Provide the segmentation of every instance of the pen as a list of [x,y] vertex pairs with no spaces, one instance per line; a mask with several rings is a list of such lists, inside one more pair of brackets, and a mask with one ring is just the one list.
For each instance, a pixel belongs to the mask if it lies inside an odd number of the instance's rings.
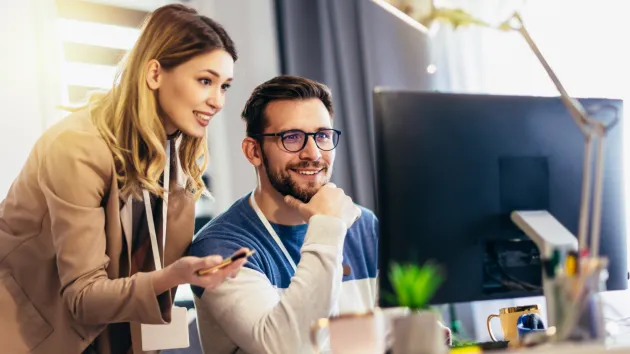
[[577,272],[578,274],[578,256],[577,252],[571,251],[567,254],[567,256],[565,262],[565,271],[568,277],[569,276],[574,276]]

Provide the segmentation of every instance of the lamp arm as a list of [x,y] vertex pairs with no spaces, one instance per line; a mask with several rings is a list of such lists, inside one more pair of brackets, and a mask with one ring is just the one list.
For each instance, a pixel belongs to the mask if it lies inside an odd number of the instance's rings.
[[592,160],[592,146],[594,137],[599,138],[597,159],[594,204],[594,210],[591,240],[592,244],[590,248],[593,256],[597,256],[599,245],[599,225],[601,221],[601,212],[603,161],[603,144],[606,128],[602,123],[591,119],[582,105],[579,101],[570,97],[562,84],[544,57],[527,30],[519,14],[515,13],[512,17],[511,28],[519,32],[539,61],[554,84],[571,116],[584,135],[585,139],[584,152],[582,190],[578,230],[578,248],[583,249],[589,248],[587,244],[591,193],[591,179],[593,167]]
[[584,108],[579,101],[574,99],[569,96],[566,90],[542,54],[540,50],[528,32],[519,14],[515,13],[512,18],[519,25],[510,27],[521,34],[532,51],[534,53],[546,72],[560,94],[563,102],[578,126],[587,139],[588,139],[592,132],[589,127],[593,123],[587,114]]

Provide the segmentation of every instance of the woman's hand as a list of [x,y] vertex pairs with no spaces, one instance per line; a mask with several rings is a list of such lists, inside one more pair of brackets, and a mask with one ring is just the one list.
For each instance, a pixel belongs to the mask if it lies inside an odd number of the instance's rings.
[[[246,258],[240,259],[222,268],[205,275],[197,275],[198,271],[214,267],[223,261],[222,256],[213,255],[201,258],[189,256],[181,258],[165,268],[161,271],[156,272],[154,279],[154,286],[156,294],[160,294],[165,291],[181,284],[189,284],[201,287],[209,290],[213,289],[225,281],[229,277],[235,277],[247,260]],[[248,248],[243,248],[236,253],[247,252]]]

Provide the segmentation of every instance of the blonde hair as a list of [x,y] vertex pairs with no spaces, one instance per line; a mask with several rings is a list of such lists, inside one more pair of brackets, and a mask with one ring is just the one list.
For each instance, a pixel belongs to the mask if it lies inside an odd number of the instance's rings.
[[[156,95],[146,84],[147,75],[146,64],[153,59],[157,60],[165,70],[170,70],[198,55],[217,49],[226,50],[236,62],[237,55],[232,41],[221,25],[206,17],[198,14],[194,9],[178,4],[164,6],[158,9],[147,18],[140,36],[135,45],[121,62],[115,85],[108,93],[91,96],[89,107],[93,122],[112,152],[116,167],[118,180],[123,195],[131,195],[139,197],[143,188],[156,195],[163,196],[164,190],[159,181],[164,169],[166,158],[165,150],[167,139],[166,132],[159,116],[159,103]],[[182,133],[180,137],[178,153],[183,173],[188,177],[185,188],[198,198],[206,189],[201,177],[207,166],[207,149],[206,138],[196,138]]]

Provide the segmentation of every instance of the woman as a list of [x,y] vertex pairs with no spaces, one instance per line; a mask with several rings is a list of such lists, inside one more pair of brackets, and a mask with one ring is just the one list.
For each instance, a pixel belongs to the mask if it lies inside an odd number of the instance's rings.
[[222,108],[237,57],[232,40],[220,25],[184,6],[170,5],[158,9],[150,16],[135,46],[124,61],[120,75],[113,89],[44,133],[38,141],[0,208],[0,342],[4,353],[78,353],[85,352],[112,353],[136,353],[141,350],[146,324],[166,324],[170,322],[174,291],[178,285],[187,283],[212,289],[240,269],[244,259],[204,277],[196,275],[198,270],[212,267],[222,261],[217,255],[204,258],[182,257],[191,242],[194,222],[194,201],[204,190],[201,176],[206,164],[205,129],[210,119]]

